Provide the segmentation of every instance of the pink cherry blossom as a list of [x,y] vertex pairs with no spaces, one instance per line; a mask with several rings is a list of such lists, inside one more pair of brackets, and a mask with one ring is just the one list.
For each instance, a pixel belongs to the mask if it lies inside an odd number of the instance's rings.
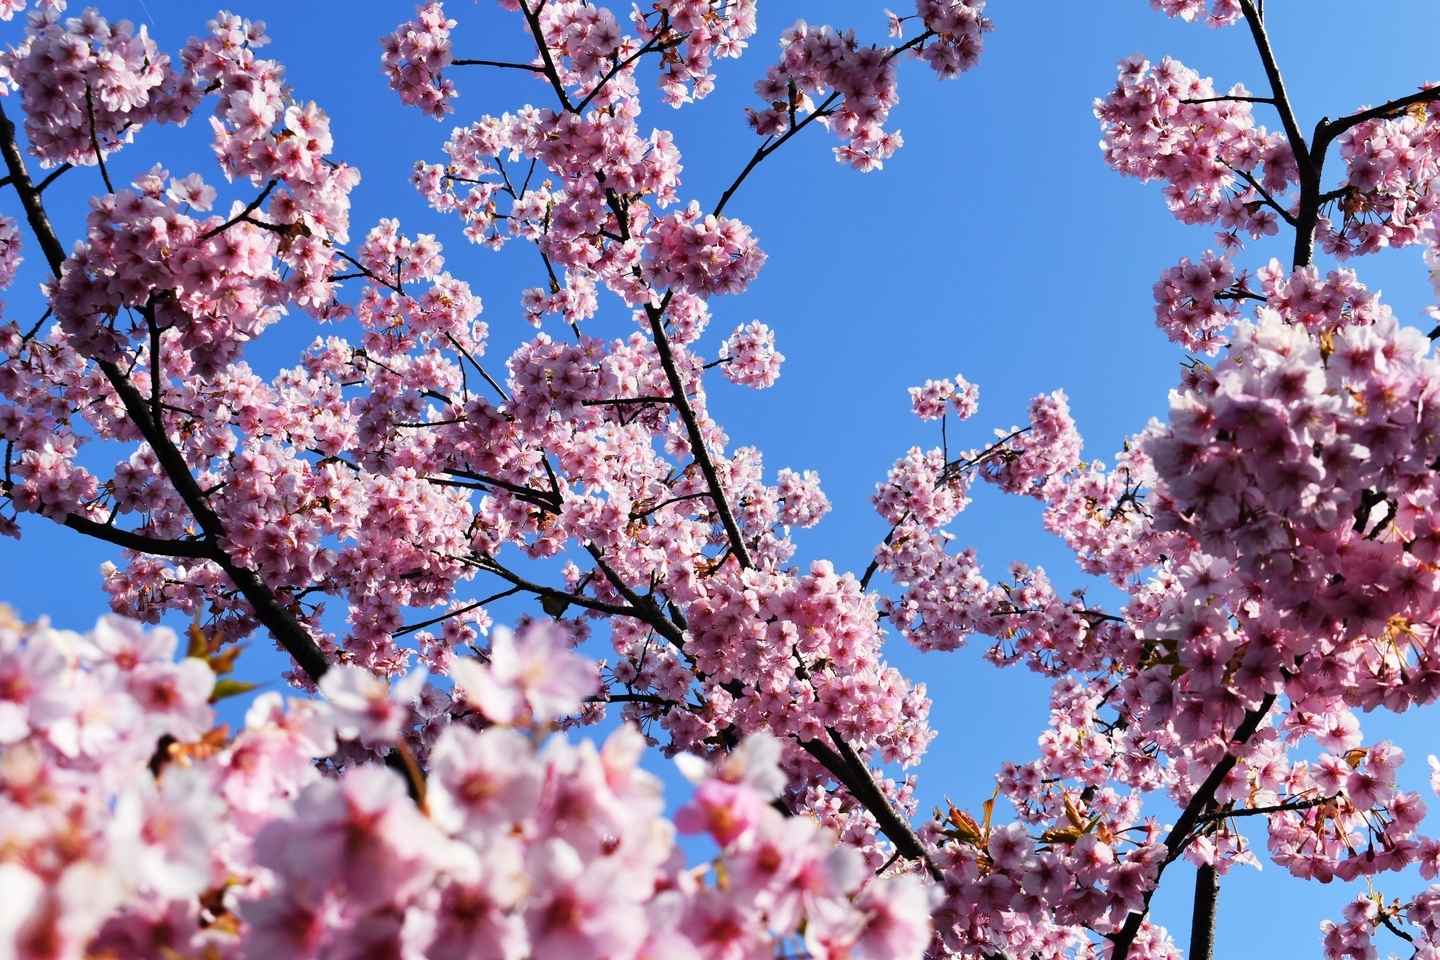
[[518,634],[502,628],[492,634],[488,663],[483,665],[471,660],[457,660],[451,667],[457,683],[468,700],[493,721],[507,725],[529,716],[540,721],[557,719],[579,710],[583,698],[595,691],[598,681],[592,661],[565,650],[565,642],[558,631],[543,625],[537,625]]

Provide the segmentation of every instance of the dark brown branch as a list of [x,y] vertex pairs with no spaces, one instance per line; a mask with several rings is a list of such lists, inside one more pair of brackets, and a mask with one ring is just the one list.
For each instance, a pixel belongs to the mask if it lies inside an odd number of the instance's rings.
[[[866,591],[870,581],[879,568],[880,560],[878,554],[871,560],[858,584],[862,592]],[[886,535],[882,542],[883,546],[889,546],[902,525],[910,519],[911,514],[908,510]]]
[[456,59],[451,61],[451,66],[469,66],[473,65],[522,70],[534,74],[544,74],[544,67],[533,64],[525,64],[513,62],[496,61],[481,59]]
[[1266,99],[1277,108],[1288,139],[1295,153],[1295,159],[1303,174],[1311,165],[1310,157],[1293,108],[1290,102],[1263,20],[1253,0],[1240,0],[1241,7],[1271,87],[1272,96]]
[[[690,402],[664,328],[664,313],[671,296],[667,293],[659,306],[647,304],[645,310],[651,326],[652,334],[672,395],[674,405],[686,429],[692,455],[713,495],[712,499],[730,544],[730,548],[743,570],[753,568],[753,563],[732,509],[725,494],[694,409]],[[612,190],[606,189],[607,200],[624,240],[631,239],[629,219],[618,195]]]
[[[788,130],[772,142],[768,142],[757,149],[741,172],[725,191],[712,211],[712,215],[719,216],[734,194],[749,175],[763,160],[811,123],[828,115],[829,108],[842,96],[839,92],[834,92],[803,119],[797,123],[793,122]],[[888,63],[904,52],[921,45],[936,34],[928,30],[890,51],[883,60]]]
[[198,239],[203,240],[209,239],[242,221],[256,223],[248,216],[258,209],[279,181],[271,179],[260,194],[236,216],[201,235]]
[[669,700],[653,694],[623,693],[625,694],[603,694],[585,698],[585,702],[592,703],[639,703],[670,708],[681,705],[675,701]]
[[1440,100],[1440,85],[1423,89],[1413,94],[1399,98],[1336,120],[1323,122],[1316,146],[1318,150],[1322,139],[1326,145],[1345,131],[1363,122],[1396,116],[1407,108],[1416,104]]
[[682,42],[683,37],[677,37],[665,43],[652,45],[659,35],[657,34],[640,47],[635,53],[624,59],[617,61],[607,73],[575,107],[575,113],[581,113],[615,76],[650,52],[655,52]]
[[510,403],[510,398],[506,391],[498,384],[484,368],[459,342],[452,334],[447,333],[446,337],[451,343],[475,368],[497,393],[503,402]]
[[667,506],[691,500],[712,498],[709,491],[674,497],[663,501],[641,511],[632,511],[629,517],[633,520],[639,520],[649,516]]
[[[455,469],[448,471],[451,475],[507,491],[521,499],[554,512],[560,507],[560,498],[546,491],[493,478],[483,474]],[[440,478],[429,478],[431,482],[444,483]]]
[[1260,198],[1262,203],[1274,210],[1286,223],[1293,227],[1297,226],[1296,217],[1278,203],[1278,202],[1251,173],[1239,170],[1232,166],[1226,164],[1233,172],[1244,180],[1257,194]]
[[628,398],[620,397],[597,400],[582,400],[582,406],[602,406],[636,404],[669,404],[673,402],[674,397],[648,396]]
[[[1144,904],[1140,911],[1130,913],[1120,931],[1109,935],[1113,942],[1111,960],[1127,960],[1130,949],[1148,912],[1151,900],[1166,866],[1178,858],[1192,838],[1191,834],[1213,800],[1215,792],[1238,761],[1238,755],[1228,748],[1223,757],[1195,792],[1166,837],[1167,858],[1157,866],[1154,883],[1144,896]],[[1248,711],[1235,732],[1231,742],[1242,746],[1250,740],[1278,698],[1275,694],[1268,694],[1255,710]],[[1253,10],[1250,0],[1242,0],[1246,8]]]
[[1222,102],[1241,102],[1271,104],[1277,102],[1271,97],[1261,97],[1229,95],[1215,97],[1182,99],[1178,102],[1185,104],[1204,104]]
[[1297,164],[1301,191],[1299,206],[1295,218],[1296,236],[1292,266],[1298,267],[1308,265],[1313,258],[1315,228],[1318,221],[1320,185],[1325,150],[1318,144],[1313,154],[1302,133],[1285,87],[1262,17],[1253,0],[1240,0],[1240,5],[1270,83],[1272,96]]
[[1218,875],[1213,864],[1201,864],[1197,870],[1192,917],[1191,936],[1187,960],[1213,960],[1214,954],[1219,887]]
[[626,600],[637,613],[637,618],[648,625],[678,649],[683,649],[684,639],[683,631],[668,619],[653,596],[643,596],[625,582],[611,566],[605,561],[603,553],[593,544],[587,544],[586,548],[606,578],[620,595]]
[[142,314],[147,323],[150,349],[151,409],[152,417],[158,424],[162,419],[162,399],[164,383],[161,356],[161,333],[154,318],[154,308],[143,310]]
[[606,614],[644,620],[639,611],[633,608],[598,601],[580,594],[573,594],[529,581],[499,564],[491,558],[485,557],[480,559],[470,560],[463,558],[453,558],[472,565],[487,572],[491,573],[527,592],[542,598],[550,598]]
[[1414,943],[1413,936],[1396,926],[1391,918],[1382,908],[1378,915],[1378,918],[1382,924],[1395,935],[1409,942]]
[[[74,168],[73,164],[69,162],[65,162],[42,180],[36,187],[37,192],[41,193],[64,173]],[[11,179],[7,177],[6,180],[8,183]]]
[[442,615],[429,620],[403,627],[390,635],[393,637],[403,636],[444,622],[495,601],[517,593],[522,592],[523,588],[517,586],[510,589],[450,611]]
[[767,143],[758,148],[749,161],[736,178],[726,189],[712,211],[712,215],[719,217],[734,194],[757,166],[766,158],[803,129],[816,120],[828,115],[828,110],[841,96],[840,92],[833,93],[802,121],[792,125],[789,129],[772,143]]
[[1321,805],[1335,800],[1336,796],[1322,796],[1299,801],[1268,806],[1214,811],[1201,815],[1197,822],[1202,823],[1226,820],[1234,818],[1303,810]]
[[113,195],[115,191],[107,171],[102,150],[98,137],[93,106],[93,94],[88,82],[86,88],[86,109],[89,122],[90,137],[98,167],[109,194]]
[[563,108],[568,112],[574,113],[575,109],[569,98],[550,53],[537,12],[544,3],[537,4],[535,10],[531,9],[530,0],[520,0],[519,6],[526,19],[528,27],[537,46],[543,65],[543,74],[550,82]]
[[66,255],[51,225],[41,202],[38,191],[34,188],[18,144],[14,125],[0,105],[0,150],[4,156],[10,178],[18,193],[28,221],[39,242],[54,275],[58,278]]
[[[875,818],[879,827],[905,859],[923,862],[934,879],[940,881],[943,875],[938,866],[931,860],[927,851],[909,823],[894,807],[877,784],[868,768],[848,741],[833,728],[826,728],[835,750],[814,750],[809,742],[800,745],[827,766],[827,768]],[[839,762],[838,767],[830,765],[836,758]]]
[[[686,394],[685,386],[675,361],[663,323],[663,308],[646,305],[646,310],[659,356],[674,398],[674,404],[686,429],[691,452],[712,494],[712,498],[733,552],[742,569],[749,569],[754,566],[737,520],[722,486],[713,459],[710,454],[695,411]],[[627,222],[624,226],[625,232],[629,232]]]
[[193,559],[214,560],[217,552],[212,544],[199,540],[168,540],[137,533],[87,519],[79,514],[66,514],[63,525],[83,534],[132,550],[153,555]]

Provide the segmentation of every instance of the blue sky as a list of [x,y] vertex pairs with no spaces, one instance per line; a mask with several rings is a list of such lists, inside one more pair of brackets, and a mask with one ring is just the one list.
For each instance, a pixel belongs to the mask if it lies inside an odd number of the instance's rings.
[[[867,502],[876,481],[910,445],[938,445],[938,430],[909,416],[905,387],[959,372],[981,386],[981,413],[949,437],[952,447],[984,444],[990,429],[1022,421],[1029,397],[1064,388],[1092,457],[1107,458],[1152,416],[1163,416],[1184,355],[1153,326],[1151,287],[1162,269],[1214,245],[1210,231],[1178,225],[1164,208],[1158,187],[1120,178],[1101,163],[1092,100],[1113,86],[1116,61],[1133,52],[1176,57],[1225,88],[1237,81],[1263,92],[1263,74],[1243,27],[1217,31],[1165,19],[1140,0],[1068,3],[992,2],[996,30],[976,71],[942,85],[917,63],[901,70],[901,103],[891,115],[907,144],[882,170],[863,176],[833,162],[830,135],[815,129],[760,166],[726,211],[750,224],[770,258],[750,293],[713,300],[708,351],[735,326],[757,318],[775,328],[786,362],[776,387],[756,393],[715,380],[709,404],[733,441],[762,448],[769,468],[817,469],[835,509],[818,528],[800,534],[800,559],[830,558],[839,570],[863,570],[884,527]],[[234,12],[264,21],[298,99],[314,99],[331,116],[337,155],[361,168],[351,231],[356,237],[382,216],[398,216],[407,233],[434,232],[445,245],[450,269],[483,295],[494,355],[502,356],[532,332],[520,314],[519,291],[538,282],[536,257],[517,243],[498,254],[466,244],[454,220],[431,213],[406,182],[415,159],[436,160],[452,125],[546,99],[547,88],[518,72],[457,68],[458,113],[441,124],[399,106],[380,73],[378,37],[411,15],[410,3],[266,2],[235,3]],[[1409,92],[1424,79],[1440,80],[1440,6],[1426,0],[1269,0],[1270,31],[1303,126]],[[909,677],[928,682],[938,736],[921,771],[924,809],[946,796],[973,809],[990,794],[1000,761],[1030,759],[1045,717],[1047,684],[1017,668],[998,672],[980,659],[983,643],[953,654],[920,656],[893,639],[887,654]],[[784,26],[795,18],[856,28],[863,39],[884,42],[880,3],[764,2],[748,56],[720,64],[715,94],[678,112],[648,100],[644,123],[673,130],[683,157],[682,194],[710,206],[757,144],[741,114]],[[1274,866],[1234,873],[1222,887],[1218,957],[1315,957],[1319,922],[1361,891],[1296,882]],[[29,616],[47,613],[61,626],[83,629],[106,609],[95,569],[113,550],[31,517],[21,542],[0,540],[0,596]],[[1038,506],[986,490],[953,527],[961,542],[974,544],[993,577],[1015,558],[1046,567],[1059,588],[1087,583],[1059,542],[1040,529]],[[177,176],[196,170],[216,179],[203,119],[186,129],[147,129],[111,165],[118,182],[160,160]],[[1421,325],[1432,296],[1417,249],[1367,258],[1354,265],[1405,322]],[[527,58],[517,21],[488,2],[451,4],[457,57]],[[142,22],[171,53],[205,25],[210,9],[191,0],[126,0],[101,5],[103,15]],[[1423,714],[1365,717],[1369,739],[1392,736],[1408,750],[1402,784],[1422,788],[1426,753],[1438,751]],[[288,365],[319,331],[307,317],[291,317],[267,334],[250,361],[264,371]],[[71,172],[53,192],[55,221],[67,243],[81,231],[85,196],[102,188],[94,169]],[[1189,869],[1181,865],[1168,875],[1155,912],[1184,944],[1189,917]],[[6,300],[11,318],[38,317],[36,256]],[[634,327],[612,300],[586,331],[621,336]],[[1253,269],[1289,246],[1258,244],[1237,262]],[[1382,878],[1379,887],[1393,897],[1420,889],[1419,877]],[[241,661],[249,673],[272,676],[276,660],[257,650]],[[19,214],[13,195],[0,192],[0,212]],[[0,37],[15,43],[20,29],[11,22]],[[496,608],[497,620],[524,607]]]

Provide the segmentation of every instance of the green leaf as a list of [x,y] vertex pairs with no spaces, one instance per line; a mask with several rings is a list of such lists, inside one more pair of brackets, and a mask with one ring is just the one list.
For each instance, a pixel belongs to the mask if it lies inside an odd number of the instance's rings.
[[216,683],[209,699],[211,703],[227,698],[244,694],[257,689],[258,684],[228,679],[220,679]]

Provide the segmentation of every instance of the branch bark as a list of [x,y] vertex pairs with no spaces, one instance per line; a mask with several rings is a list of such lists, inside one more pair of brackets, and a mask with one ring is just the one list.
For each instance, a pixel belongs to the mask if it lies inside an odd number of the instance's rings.
[[1300,180],[1300,202],[1295,218],[1296,234],[1292,265],[1297,268],[1311,263],[1314,251],[1314,235],[1320,208],[1320,186],[1324,157],[1324,149],[1311,150],[1302,133],[1294,110],[1287,93],[1261,14],[1253,0],[1240,0],[1241,8],[1251,33],[1271,87],[1273,102],[1279,114],[1296,162]]
[[1214,865],[1206,864],[1200,866],[1197,871],[1192,919],[1191,937],[1188,955],[1189,960],[1213,960],[1216,930],[1216,919],[1219,890],[1218,876]]
[[167,540],[148,536],[90,520],[78,514],[66,514],[63,525],[85,535],[129,549],[149,554],[192,559],[214,560],[214,548],[208,542],[197,540]]

